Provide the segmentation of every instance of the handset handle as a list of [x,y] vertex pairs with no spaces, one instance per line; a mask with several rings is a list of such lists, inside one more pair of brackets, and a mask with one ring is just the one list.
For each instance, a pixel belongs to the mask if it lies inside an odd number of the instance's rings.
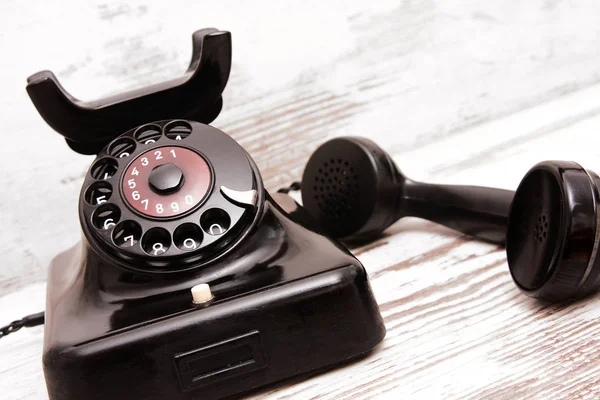
[[51,127],[66,138],[67,142],[72,149],[82,154],[96,154],[109,142],[117,136],[134,127],[154,120],[175,119],[189,119],[204,123],[210,123],[218,116],[222,107],[222,93],[228,80],[231,68],[232,47],[230,33],[211,28],[196,31],[193,35],[193,52],[189,68],[183,76],[169,81],[93,101],[85,102],[77,99],[66,91],[51,71],[38,72],[28,78],[27,91],[38,112]]
[[478,238],[486,241],[504,245],[506,238],[509,212],[514,192],[509,190],[474,186],[446,185],[429,184],[407,180],[404,184],[403,192],[401,198],[402,204],[400,208],[404,216],[412,216],[426,219],[443,225],[455,230]]

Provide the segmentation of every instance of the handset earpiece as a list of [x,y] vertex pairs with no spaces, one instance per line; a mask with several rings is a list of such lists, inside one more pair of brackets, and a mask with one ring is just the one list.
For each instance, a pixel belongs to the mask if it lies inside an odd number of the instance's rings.
[[597,289],[600,283],[600,260],[597,256],[599,243],[598,218],[599,190],[600,178],[594,173],[573,162],[557,161],[545,161],[534,166],[522,180],[515,194],[510,213],[507,235],[507,256],[510,272],[517,286],[527,295],[549,301],[555,302],[584,296]]
[[435,185],[413,181],[403,175],[388,154],[369,139],[355,137],[344,137],[330,140],[318,148],[309,159],[302,178],[302,196],[303,204],[329,234],[347,241],[364,241],[372,239],[400,218],[410,216],[427,219],[472,236],[494,243],[504,244],[510,206],[514,192],[507,190],[470,186]]
[[317,149],[309,159],[302,178],[302,199],[305,207],[329,234],[347,241],[364,241],[372,239],[401,217],[408,216],[424,218],[487,241],[506,244],[507,258],[510,272],[519,289],[529,296],[548,301],[555,302],[582,297],[600,288],[600,258],[598,252],[600,245],[600,216],[598,209],[600,202],[600,176],[573,162],[547,161],[537,164],[527,173],[514,193],[506,190],[469,186],[434,185],[412,181],[404,176],[385,152],[368,139],[351,137],[330,140]]

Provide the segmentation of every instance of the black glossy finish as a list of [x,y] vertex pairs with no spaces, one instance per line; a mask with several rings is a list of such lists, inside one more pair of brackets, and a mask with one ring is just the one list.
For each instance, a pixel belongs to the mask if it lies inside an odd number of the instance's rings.
[[67,142],[72,149],[83,154],[96,154],[109,142],[118,135],[134,127],[153,120],[182,118],[195,120],[204,123],[209,123],[217,117],[222,107],[222,93],[230,75],[232,51],[230,33],[210,28],[197,31],[193,35],[193,53],[189,67],[185,75],[177,79],[90,102],[84,102],[76,99],[65,90],[51,71],[38,72],[28,78],[27,91],[38,112],[51,127],[66,138]]
[[555,302],[583,296],[599,288],[600,260],[597,256],[599,240],[598,221],[598,207],[599,203],[598,176],[575,163],[563,161],[547,161],[538,164],[531,169],[524,178],[517,189],[511,209],[507,237],[507,255],[509,267],[514,281],[523,292],[533,297]]
[[[246,235],[252,221],[257,218],[259,207],[244,207],[224,196],[218,188],[223,187],[239,191],[257,190],[259,205],[262,200],[264,191],[259,171],[247,152],[227,134],[211,126],[192,121],[169,120],[153,122],[126,132],[105,147],[93,163],[85,178],[79,202],[80,218],[83,231],[90,242],[126,268],[142,272],[167,273],[193,268],[198,268],[229,250],[231,244]],[[185,212],[164,218],[159,214],[145,214],[139,211],[147,205],[147,212],[155,211],[159,204],[162,210],[170,210],[175,197],[178,209],[187,205],[184,199],[189,187],[206,176],[192,176],[197,170],[187,169],[184,186],[169,197],[164,193],[159,195],[150,190],[150,182],[139,178],[145,175],[144,168],[157,168],[153,165],[167,166],[174,163],[184,168],[182,149],[199,156],[209,164],[214,178],[208,190],[193,198],[190,203],[195,205]],[[99,184],[108,184],[115,192],[104,203],[90,202],[86,195]],[[193,246],[177,245],[176,230],[185,229],[184,225],[195,227],[196,231],[205,232],[195,237]],[[154,126],[161,134],[148,144],[135,139],[138,132],[148,125]],[[168,137],[169,128],[175,125],[184,126],[189,134],[179,140]],[[98,165],[114,165],[114,172],[109,176],[93,174]],[[116,211],[111,222],[94,223],[94,219],[102,216],[106,209]],[[130,141],[132,144],[125,155],[117,144]],[[162,244],[164,251],[153,252],[153,242]],[[131,165],[138,165],[137,176],[132,173]],[[219,228],[211,230],[211,225],[220,223]],[[133,191],[124,191],[130,188],[129,183],[134,185]],[[207,227],[203,221],[212,221]],[[147,158],[139,164],[140,157]],[[136,235],[134,227],[139,228]],[[174,157],[172,151],[179,155]]]
[[150,187],[156,194],[168,194],[177,191],[183,185],[184,179],[183,171],[173,163],[168,163],[166,164],[162,164],[154,168],[151,172],[148,181]]
[[505,240],[508,221],[508,213],[514,192],[507,190],[474,186],[450,185],[435,185],[411,181],[406,179],[404,185],[402,200],[404,204],[399,211],[399,218],[405,216],[413,216],[426,219],[443,225],[455,230],[489,242],[503,244]]
[[[368,352],[384,338],[385,328],[362,265],[340,244],[312,230],[313,220],[287,195],[277,194],[277,204],[267,195],[260,207],[259,216],[250,233],[219,259],[200,268],[176,274],[141,274],[121,267],[85,239],[73,249],[57,257],[51,265],[48,284],[44,355],[44,369],[50,400],[161,399],[216,399],[244,392],[276,381],[347,361]],[[199,283],[210,283],[216,300],[205,308],[195,308],[191,302],[190,288]],[[245,367],[253,363],[257,368]]]
[[[372,350],[385,336],[385,328],[363,266],[339,242],[321,234],[310,215],[289,197],[278,193],[276,203],[264,189],[260,174],[252,158],[230,136],[206,124],[218,116],[231,65],[231,37],[228,32],[206,29],[193,34],[194,51],[188,72],[180,79],[85,104],[67,93],[49,70],[30,76],[26,90],[45,121],[68,140],[69,147],[83,154],[99,154],[86,175],[78,206],[83,234],[82,243],[55,258],[49,270],[43,364],[50,400],[215,399],[238,395],[276,381],[321,370],[358,357]],[[192,302],[191,288],[200,283],[209,283],[214,298],[201,306]]]
[[[183,120],[153,122],[121,134],[101,151],[85,178],[80,198],[80,218],[84,236],[81,244],[54,260],[49,275],[44,355],[44,369],[51,400],[150,399],[214,399],[242,393],[276,381],[334,365],[365,354],[384,338],[385,329],[363,267],[339,242],[322,235],[307,212],[286,195],[278,194],[278,204],[265,192],[260,174],[252,158],[230,136],[211,126]],[[193,305],[190,289],[200,283],[208,283],[215,298],[205,306]],[[164,217],[164,208],[186,205],[181,193],[197,193],[189,188],[202,181],[203,185],[187,210]],[[204,166],[201,172],[189,165]]]
[[428,219],[469,235],[495,243],[504,243],[509,210],[513,192],[505,190],[468,186],[435,185],[416,182],[407,178],[402,174],[388,154],[367,138],[346,137],[329,140],[313,153],[305,169],[302,182],[302,193],[303,205],[325,228],[328,233],[347,241],[364,241],[371,240],[400,218],[410,216]]

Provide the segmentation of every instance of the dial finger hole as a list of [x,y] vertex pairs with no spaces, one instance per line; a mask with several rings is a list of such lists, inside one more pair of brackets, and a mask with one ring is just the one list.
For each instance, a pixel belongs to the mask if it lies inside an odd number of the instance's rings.
[[91,176],[95,179],[100,179],[105,180],[111,178],[117,171],[118,165],[115,159],[109,158],[103,158],[94,163],[91,169]]
[[195,224],[191,223],[185,223],[176,228],[173,237],[175,245],[180,249],[184,251],[192,251],[198,248],[202,242],[203,238],[203,233],[199,226]]
[[208,234],[214,236],[218,236],[223,234],[230,228],[231,220],[227,212],[221,209],[217,208],[213,208],[208,210],[203,213],[200,220],[200,224],[203,230]]
[[138,243],[141,237],[142,231],[142,227],[136,222],[131,220],[127,220],[118,224],[115,228],[112,236],[114,243],[118,246],[122,248],[127,248],[132,247]]
[[103,181],[98,181],[93,184],[86,190],[85,195],[85,199],[88,204],[93,205],[99,205],[104,203],[108,201],[112,194],[112,189],[111,185],[107,182]]
[[170,235],[168,231],[162,228],[153,228],[146,232],[142,240],[142,247],[146,253],[152,256],[159,256],[167,252],[167,251],[171,245],[171,239]]
[[190,135],[192,131],[192,127],[187,121],[181,121],[173,121],[165,126],[165,136],[171,139],[176,140],[182,140],[186,138]]
[[108,148],[108,153],[113,156],[119,158],[124,158],[129,156],[135,151],[136,145],[134,140],[128,137],[121,137],[110,144]]
[[114,227],[119,221],[121,214],[120,209],[116,205],[110,204],[105,204],[96,209],[92,217],[92,222],[94,226],[98,229],[108,230]]
[[134,136],[137,141],[145,145],[153,143],[160,139],[162,134],[160,126],[151,124],[140,127],[135,133]]

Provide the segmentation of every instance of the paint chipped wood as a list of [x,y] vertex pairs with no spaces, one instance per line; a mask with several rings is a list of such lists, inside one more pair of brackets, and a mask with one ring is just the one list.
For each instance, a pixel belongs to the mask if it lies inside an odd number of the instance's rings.
[[[191,32],[208,25],[233,31],[234,64],[221,115],[214,123],[241,143],[257,161],[269,190],[297,180],[310,153],[327,138],[344,135],[367,135],[391,153],[406,175],[422,181],[483,185],[514,189],[527,169],[543,159],[570,159],[600,173],[600,87],[597,74],[600,57],[600,3],[553,0],[482,2],[476,0],[345,2],[250,2],[159,2],[117,3],[63,1],[60,5],[34,0],[24,3],[9,0],[0,4],[1,40],[4,57],[0,77],[0,104],[3,134],[0,209],[2,213],[0,287],[0,324],[43,309],[45,269],[53,256],[78,241],[77,200],[82,180],[92,158],[74,154],[40,118],[24,93],[25,77],[42,69],[53,69],[69,91],[86,100],[180,76],[189,61]],[[392,226],[378,241],[352,250],[366,266],[389,332],[384,342],[366,358],[303,380],[288,381],[253,394],[252,398],[276,399],[409,398],[479,399],[483,398],[600,399],[600,303],[594,298],[563,306],[544,305],[521,295],[510,280],[503,249],[464,237],[431,223],[409,218]],[[47,399],[41,366],[42,328],[31,328],[0,340],[0,390],[7,399]]]

